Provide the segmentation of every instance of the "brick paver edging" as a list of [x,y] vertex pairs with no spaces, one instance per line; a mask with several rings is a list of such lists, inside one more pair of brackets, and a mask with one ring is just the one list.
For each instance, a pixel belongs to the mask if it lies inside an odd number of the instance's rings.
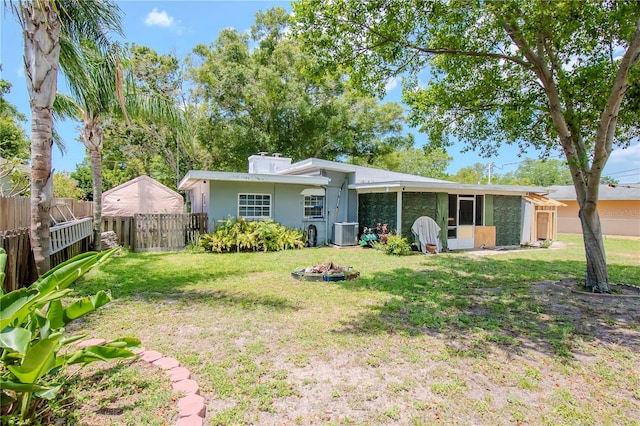
[[[165,372],[172,384],[172,389],[185,395],[178,400],[178,419],[175,426],[203,426],[203,422],[206,412],[206,407],[204,398],[200,394],[200,389],[197,383],[191,379],[191,374],[188,369],[180,365],[179,361],[173,358],[163,356],[160,352],[142,349],[132,351],[142,360],[159,368]],[[106,339],[89,339],[79,343],[78,346],[83,347],[103,344],[106,343]]]

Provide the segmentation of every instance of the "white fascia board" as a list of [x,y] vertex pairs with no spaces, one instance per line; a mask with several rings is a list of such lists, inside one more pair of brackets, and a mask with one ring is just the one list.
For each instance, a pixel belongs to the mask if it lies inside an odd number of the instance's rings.
[[182,180],[179,185],[179,189],[185,190],[191,188],[195,182],[202,180],[214,181],[237,182],[253,182],[276,183],[284,183],[305,185],[320,186],[328,185],[330,179],[326,177],[314,176],[280,175],[226,172],[196,171],[189,171]]
[[357,166],[350,164],[337,162],[333,161],[314,158],[310,158],[308,159],[302,160],[292,164],[289,168],[278,172],[279,175],[299,175],[322,169],[331,171],[344,172],[346,173],[355,172]]
[[505,195],[526,195],[530,193],[547,193],[548,189],[540,187],[499,185],[484,185],[437,182],[394,181],[382,182],[358,184],[353,184],[349,185],[349,189],[353,189],[360,193],[371,192],[394,192],[398,191],[413,192],[438,192],[457,193],[480,194]]

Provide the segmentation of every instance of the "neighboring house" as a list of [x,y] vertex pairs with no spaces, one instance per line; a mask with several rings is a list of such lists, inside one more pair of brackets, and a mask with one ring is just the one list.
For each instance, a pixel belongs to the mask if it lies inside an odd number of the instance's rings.
[[217,221],[233,217],[244,217],[251,220],[270,218],[288,227],[315,231],[318,245],[333,242],[342,245],[355,244],[364,227],[375,227],[377,223],[387,223],[390,228],[413,241],[411,226],[419,216],[428,216],[434,219],[441,228],[440,237],[442,246],[451,249],[513,245],[531,241],[534,204],[526,196],[548,193],[545,188],[519,186],[462,184],[401,173],[313,158],[291,164],[291,159],[278,156],[254,155],[249,158],[249,173],[197,171],[189,171],[179,184],[179,190],[185,190],[191,211],[208,213],[209,229],[213,229]]
[[[603,235],[640,236],[640,184],[630,185],[621,184],[619,185],[600,185],[599,192],[598,211],[601,223]],[[565,233],[582,233],[582,227],[578,216],[579,208],[574,186],[555,186],[550,189],[556,190],[549,197],[562,202],[566,205],[558,209],[558,232]]]
[[142,175],[102,193],[102,216],[132,216],[136,214],[165,213],[184,213],[184,200],[181,195],[148,176]]

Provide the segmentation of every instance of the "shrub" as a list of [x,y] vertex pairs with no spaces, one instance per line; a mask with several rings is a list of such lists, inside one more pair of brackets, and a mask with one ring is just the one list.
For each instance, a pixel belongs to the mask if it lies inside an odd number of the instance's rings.
[[2,408],[2,424],[23,423],[33,419],[35,409],[41,399],[53,399],[65,382],[64,367],[75,364],[85,365],[91,362],[130,358],[136,356],[129,350],[140,346],[137,339],[125,338],[102,344],[88,346],[81,349],[58,354],[64,346],[82,339],[85,335],[65,336],[65,326],[111,301],[110,294],[102,290],[92,296],[82,298],[64,307],[60,301],[72,291],[68,287],[83,274],[112,255],[116,249],[101,253],[84,253],[51,269],[30,286],[4,294],[0,298],[0,404]]
[[392,255],[403,256],[412,254],[412,249],[410,244],[406,238],[401,237],[397,235],[389,234],[386,239],[386,244],[380,243],[374,243],[374,248],[384,251],[387,254]]
[[228,252],[275,251],[304,248],[305,243],[305,237],[302,231],[287,228],[271,220],[257,221],[248,221],[242,218],[236,219],[229,219],[220,221],[213,234],[205,234],[200,237],[200,244],[207,252],[222,253]]

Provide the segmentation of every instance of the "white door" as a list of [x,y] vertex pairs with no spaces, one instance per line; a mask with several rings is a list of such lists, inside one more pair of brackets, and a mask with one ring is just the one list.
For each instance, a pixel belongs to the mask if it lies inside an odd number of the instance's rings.
[[475,207],[475,196],[461,196],[458,197],[458,219],[457,240],[456,245],[458,249],[469,249],[474,247],[474,229]]

